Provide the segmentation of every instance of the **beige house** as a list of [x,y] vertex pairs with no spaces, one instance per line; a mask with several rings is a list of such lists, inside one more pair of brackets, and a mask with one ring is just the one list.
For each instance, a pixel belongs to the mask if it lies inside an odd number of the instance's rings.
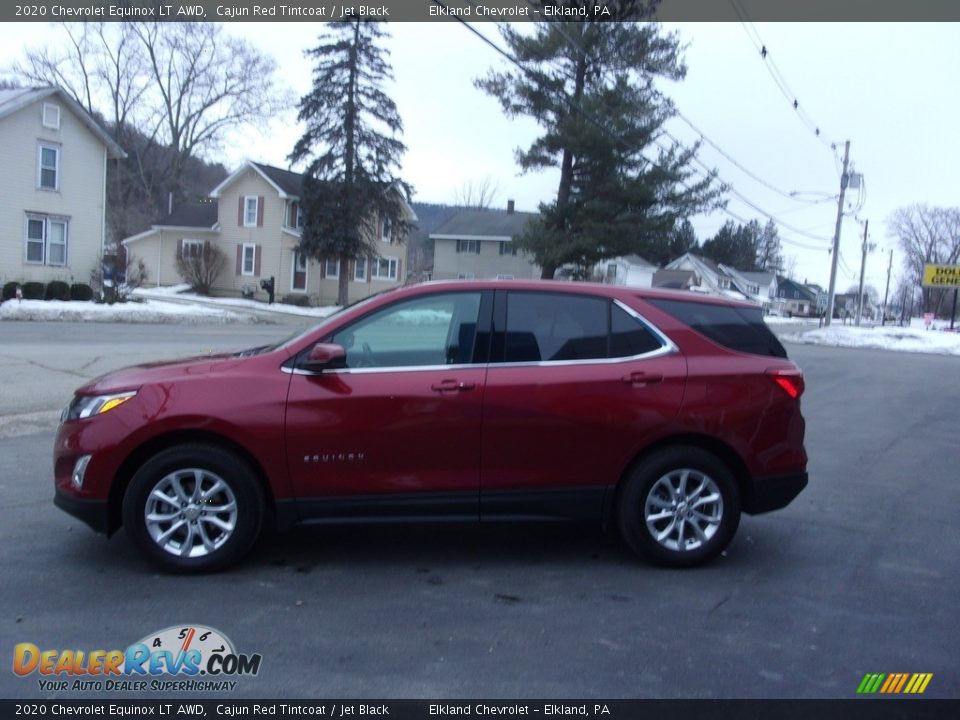
[[0,261],[0,282],[19,281],[88,283],[103,251],[106,228],[106,171],[108,159],[123,158],[125,153],[86,111],[65,92],[56,87],[0,89]]
[[523,230],[527,222],[536,217],[536,213],[516,212],[511,200],[506,211],[489,209],[460,209],[428,236],[433,242],[433,279],[531,279],[540,277],[540,269],[528,254],[517,249],[515,239]]
[[[183,282],[176,269],[176,257],[201,253],[205,243],[211,243],[227,254],[228,266],[213,284],[212,291],[217,295],[234,296],[255,294],[259,298],[266,298],[259,283],[273,276],[277,299],[290,295],[307,297],[315,305],[336,303],[340,270],[349,273],[349,300],[353,301],[403,283],[406,262],[406,243],[399,240],[388,222],[377,222],[377,256],[352,261],[343,270],[335,257],[316,263],[298,251],[304,218],[299,205],[303,177],[299,173],[248,161],[210,192],[210,201],[176,208],[165,220],[142,233],[122,240],[129,254],[144,261],[151,284],[158,286],[174,285]],[[407,207],[410,219],[416,221],[413,211]]]

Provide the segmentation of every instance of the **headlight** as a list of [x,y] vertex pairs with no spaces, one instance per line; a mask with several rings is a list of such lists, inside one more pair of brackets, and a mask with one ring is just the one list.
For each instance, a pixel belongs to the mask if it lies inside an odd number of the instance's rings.
[[122,393],[96,396],[76,396],[63,412],[61,416],[61,422],[72,420],[88,418],[95,415],[103,414],[122,404],[136,395],[136,390]]

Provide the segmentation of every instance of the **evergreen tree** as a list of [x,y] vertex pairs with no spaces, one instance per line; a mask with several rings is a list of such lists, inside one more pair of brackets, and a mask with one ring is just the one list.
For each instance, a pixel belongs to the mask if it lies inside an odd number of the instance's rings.
[[759,224],[754,220],[745,225],[736,224],[732,221],[727,221],[715,236],[705,241],[702,250],[704,256],[716,262],[744,271],[753,271],[758,269],[756,263],[758,242],[761,232]]
[[692,224],[688,219],[683,219],[667,234],[659,238],[654,242],[652,251],[643,257],[658,266],[663,266],[689,252],[694,252],[698,250],[698,240]]
[[410,227],[403,210],[411,188],[398,177],[399,161],[406,148],[398,137],[402,132],[402,123],[394,101],[381,89],[384,82],[393,78],[386,51],[376,43],[387,34],[375,22],[356,21],[327,23],[320,44],[306,53],[315,60],[312,90],[300,100],[298,118],[307,127],[288,158],[292,164],[308,158],[301,201],[306,219],[299,248],[313,259],[336,258],[340,260],[338,304],[348,303],[349,262],[354,259],[378,256],[376,241],[380,222],[388,220],[397,239],[402,239]]
[[695,178],[689,166],[696,148],[660,147],[653,142],[662,136],[661,126],[673,111],[669,103],[654,87],[655,78],[680,79],[686,74],[675,35],[662,35],[657,25],[634,22],[651,15],[658,2],[620,0],[604,5],[613,15],[591,16],[595,3],[583,0],[567,0],[561,3],[544,1],[536,4],[587,8],[588,18],[577,23],[537,23],[531,32],[504,25],[501,34],[522,69],[491,73],[476,84],[499,100],[508,116],[532,116],[544,130],[527,150],[517,149],[517,160],[523,172],[555,167],[561,169],[556,199],[540,206],[541,219],[529,225],[517,244],[532,254],[547,279],[565,262],[588,267],[605,258],[632,253],[649,256],[680,219],[717,204],[719,194],[712,177]]

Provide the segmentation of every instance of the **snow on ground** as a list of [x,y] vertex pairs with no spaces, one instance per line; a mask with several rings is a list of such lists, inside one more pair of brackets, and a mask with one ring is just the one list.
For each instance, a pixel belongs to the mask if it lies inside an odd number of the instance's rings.
[[237,298],[227,298],[203,296],[188,292],[191,286],[184,284],[174,286],[154,288],[140,288],[133,291],[135,297],[151,299],[164,299],[174,297],[180,300],[185,300],[204,305],[228,309],[234,308],[317,318],[323,318],[338,310],[338,306],[310,307],[300,307],[280,303],[268,304],[260,301]]
[[792,342],[840,347],[871,348],[907,352],[918,352],[938,354],[960,355],[960,332],[947,332],[937,329],[926,330],[921,326],[902,327],[894,326],[857,327],[834,324],[829,327],[811,330],[806,332],[781,334],[780,339]]
[[155,301],[117,303],[112,305],[77,301],[10,300],[0,305],[0,320],[114,322],[151,323],[189,323],[212,322],[230,323],[256,321],[252,316],[217,308],[195,305]]
[[818,318],[802,317],[791,317],[767,315],[763,317],[767,324],[776,325],[803,324],[818,323]]

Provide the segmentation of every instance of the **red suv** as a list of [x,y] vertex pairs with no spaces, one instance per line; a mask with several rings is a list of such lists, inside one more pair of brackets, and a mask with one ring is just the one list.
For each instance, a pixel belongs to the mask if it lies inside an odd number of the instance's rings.
[[390,520],[574,519],[599,521],[618,529],[631,549],[660,564],[691,566],[714,558],[733,538],[742,512],[759,513],[785,507],[807,484],[804,423],[799,407],[804,380],[754,306],[690,293],[554,282],[437,282],[386,292],[341,311],[315,327],[278,344],[231,354],[139,366],[110,373],[79,389],[64,413],[55,444],[55,504],[108,536],[122,526],[147,558],[172,571],[198,571],[224,567],[246,554],[267,522],[283,528],[297,523]]

